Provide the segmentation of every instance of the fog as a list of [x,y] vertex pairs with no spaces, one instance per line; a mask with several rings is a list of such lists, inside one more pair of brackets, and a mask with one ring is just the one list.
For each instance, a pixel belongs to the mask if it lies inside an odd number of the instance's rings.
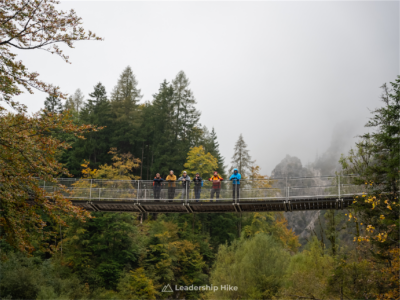
[[[229,166],[235,142],[242,133],[252,156],[265,174],[270,174],[273,169],[287,154],[299,157],[304,165],[314,162],[317,155],[321,155],[331,148],[338,153],[355,142],[355,136],[366,131],[363,127],[370,115],[369,110],[379,106],[380,86],[385,82],[393,81],[399,73],[399,2],[159,2],[62,2],[63,9],[74,8],[84,21],[84,26],[106,39],[102,42],[93,41],[76,43],[76,49],[66,49],[73,64],[66,64],[59,58],[43,51],[19,52],[19,58],[24,60],[31,71],[38,71],[44,81],[60,86],[63,92],[73,93],[78,87],[87,95],[100,80],[110,93],[122,71],[128,64],[132,67],[144,95],[143,101],[150,100],[164,79],[170,81],[182,69],[190,79],[192,90],[198,102],[197,108],[202,112],[201,123],[209,128],[215,127],[219,139],[221,152]],[[43,107],[45,94],[37,92],[33,95],[24,94],[18,98],[33,112]]]

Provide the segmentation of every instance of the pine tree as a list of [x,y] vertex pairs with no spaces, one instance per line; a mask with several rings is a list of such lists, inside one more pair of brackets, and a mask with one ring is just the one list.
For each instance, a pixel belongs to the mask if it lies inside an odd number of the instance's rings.
[[61,113],[63,110],[63,106],[61,100],[61,99],[56,96],[56,91],[53,92],[55,93],[49,95],[44,102],[45,108],[48,112],[55,113]]
[[113,144],[123,153],[131,151],[132,153],[132,148],[135,143],[137,136],[137,132],[141,124],[141,111],[138,103],[142,97],[140,89],[137,88],[138,83],[130,67],[128,65],[122,73],[111,95],[111,105],[115,120],[114,124],[115,126],[113,136]]
[[242,134],[240,134],[239,138],[235,145],[234,152],[231,163],[232,165],[231,169],[235,168],[236,167],[243,178],[250,175],[251,171],[251,168],[254,162],[254,161],[251,160],[251,156],[249,154],[249,150],[247,149],[247,145],[244,140]]
[[158,93],[153,95],[154,98],[152,103],[144,111],[146,116],[151,116],[144,124],[147,128],[146,132],[151,139],[151,144],[150,148],[151,152],[146,156],[151,157],[151,172],[154,173],[158,172],[166,176],[171,168],[176,172],[180,172],[183,167],[183,164],[180,165],[176,160],[179,151],[175,142],[174,116],[174,102],[173,104],[174,91],[173,87],[165,80],[160,86]]
[[69,110],[70,111],[75,112],[75,108],[72,96],[69,96],[65,103],[64,108],[65,110]]
[[192,92],[189,88],[190,82],[186,75],[183,71],[180,71],[172,82],[174,92],[173,99],[173,103],[175,112],[174,123],[175,135],[175,139],[177,142],[180,141],[187,147],[194,146],[193,143],[196,137],[194,135],[195,131],[193,130],[198,124],[200,117],[200,112],[193,106],[197,103]]
[[73,95],[69,96],[69,97],[66,102],[64,108],[65,110],[69,110],[72,113],[75,123],[79,123],[79,113],[84,103],[84,96],[81,90],[77,89]]
[[225,159],[221,154],[219,148],[219,144],[217,139],[217,135],[215,131],[214,127],[213,127],[211,132],[208,137],[208,143],[206,147],[206,151],[210,152],[212,156],[214,156],[218,161],[218,166],[217,170],[222,177],[226,179],[226,174]]
[[72,99],[75,111],[78,113],[79,113],[84,103],[84,96],[81,90],[78,88],[75,92],[73,96],[72,95]]
[[[105,87],[99,82],[94,88],[93,92],[89,94],[89,98],[82,107],[79,114],[74,110],[72,110],[74,118],[79,121],[80,124],[91,124],[105,128],[84,134],[85,138],[84,140],[74,138],[73,148],[63,153],[61,160],[67,167],[74,176],[80,176],[81,165],[85,159],[90,162],[91,166],[98,168],[99,165],[107,163],[111,163],[111,156],[107,154],[111,146],[111,138],[113,134],[113,126],[111,110],[111,105],[108,99]],[[73,98],[67,103],[74,103]]]
[[93,92],[89,94],[90,97],[81,112],[80,118],[83,123],[92,124],[99,126],[105,126],[102,130],[86,134],[86,140],[79,142],[84,145],[85,152],[84,158],[89,160],[96,168],[99,164],[103,164],[110,161],[107,154],[110,147],[110,137],[112,134],[112,130],[110,102],[108,101],[105,87],[99,82],[94,88]]
[[[373,116],[365,126],[375,129],[361,136],[361,140],[356,145],[357,148],[350,150],[348,157],[342,157],[340,161],[345,174],[358,174],[351,179],[357,184],[364,186],[366,191],[365,200],[353,202],[353,207],[357,208],[358,219],[370,227],[366,230],[378,236],[371,238],[371,242],[376,246],[382,249],[387,249],[391,246],[397,246],[399,242],[399,232],[400,222],[398,206],[399,206],[399,193],[400,137],[399,133],[400,129],[400,76],[398,76],[395,82],[391,82],[389,86],[385,84],[382,87],[383,93],[381,97],[384,106],[372,111]],[[375,233],[373,228],[377,228]]]
[[182,172],[186,156],[191,147],[199,146],[202,134],[199,122],[200,112],[193,106],[197,103],[189,87],[189,81],[184,72],[179,72],[171,84],[164,80],[157,94],[153,95],[153,101],[150,103],[145,103],[142,109],[143,119],[147,121],[142,123],[138,137],[140,141],[140,153],[136,152],[137,157],[143,157],[143,179],[149,173],[153,175],[158,172],[166,176],[171,168],[177,173]]

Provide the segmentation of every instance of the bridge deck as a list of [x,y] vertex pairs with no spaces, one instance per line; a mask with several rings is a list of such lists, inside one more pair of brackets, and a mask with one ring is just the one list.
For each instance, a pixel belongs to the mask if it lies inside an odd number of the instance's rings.
[[[203,181],[201,188],[193,183],[184,183],[179,181],[165,182],[155,187],[152,181],[138,180],[134,181],[118,180],[72,179],[58,179],[58,183],[39,181],[39,184],[50,198],[55,193],[61,193],[76,205],[90,211],[134,212],[141,213],[187,213],[240,212],[277,211],[297,211],[331,209],[344,209],[352,203],[354,195],[361,195],[364,191],[362,186],[354,185],[352,176],[321,176],[319,177],[287,178],[275,178],[263,180],[241,180],[240,185],[235,185],[228,181],[217,183],[220,185],[216,195],[220,199],[212,203],[214,187],[213,182]],[[240,192],[240,198],[234,201],[233,189]],[[159,198],[158,202],[155,198]]]
[[346,209],[353,201],[353,197],[344,197],[339,200],[334,198],[304,199],[276,200],[258,201],[242,201],[238,203],[225,201],[209,202],[189,202],[179,201],[167,202],[167,200],[160,200],[160,202],[152,200],[147,200],[138,202],[134,201],[102,201],[72,200],[73,204],[83,208],[89,211],[127,212],[148,213],[218,213],[251,212],[280,211],[287,212],[313,210],[336,209]]

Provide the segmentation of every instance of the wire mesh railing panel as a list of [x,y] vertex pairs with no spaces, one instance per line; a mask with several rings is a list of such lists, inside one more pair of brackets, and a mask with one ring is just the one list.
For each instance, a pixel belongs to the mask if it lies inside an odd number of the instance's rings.
[[362,194],[366,192],[366,190],[365,186],[361,185],[341,185],[340,188],[341,192],[341,196],[345,196],[358,195]]
[[337,185],[337,177],[335,176],[321,176],[319,177],[309,177],[289,178],[287,180],[287,186],[290,187],[322,187],[326,186]]
[[[50,195],[56,191],[61,192],[67,197],[73,199],[106,200],[151,201],[190,202],[203,201],[207,202],[214,201],[264,201],[278,199],[311,198],[336,197],[356,195],[363,193],[366,188],[362,185],[354,185],[354,176],[322,176],[320,177],[286,178],[273,178],[258,180],[242,180],[238,183],[230,181],[184,181],[180,180],[172,181],[134,180],[73,179],[67,178],[58,179],[58,184],[43,181],[39,181],[40,186]],[[65,192],[59,185],[66,187]]]
[[288,190],[288,197],[289,199],[294,198],[317,198],[338,197],[338,190],[337,186],[322,186],[318,187],[289,187]]

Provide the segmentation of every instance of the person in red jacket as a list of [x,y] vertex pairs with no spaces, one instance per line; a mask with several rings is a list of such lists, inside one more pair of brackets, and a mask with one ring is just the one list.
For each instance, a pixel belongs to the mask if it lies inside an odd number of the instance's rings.
[[223,181],[223,178],[220,176],[219,176],[217,171],[214,171],[214,175],[208,180],[213,182],[211,191],[211,195],[210,198],[212,202],[214,197],[214,194],[216,194],[216,199],[220,199],[219,198],[221,187],[221,181]]

